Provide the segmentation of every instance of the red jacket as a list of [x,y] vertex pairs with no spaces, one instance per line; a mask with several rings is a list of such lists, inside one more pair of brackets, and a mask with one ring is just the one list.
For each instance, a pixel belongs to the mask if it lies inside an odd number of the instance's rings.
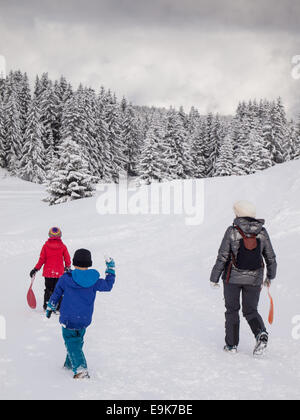
[[43,276],[47,278],[57,278],[61,277],[64,273],[64,269],[71,266],[71,261],[69,253],[66,247],[60,238],[50,238],[44,245],[41,252],[39,261],[35,267],[39,271],[44,264]]

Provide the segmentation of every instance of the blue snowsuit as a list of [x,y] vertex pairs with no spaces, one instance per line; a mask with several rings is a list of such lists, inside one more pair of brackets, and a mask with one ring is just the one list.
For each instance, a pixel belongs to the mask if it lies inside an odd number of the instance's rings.
[[75,269],[71,272],[64,274],[59,280],[49,302],[52,306],[56,307],[61,297],[63,297],[60,309],[60,323],[62,324],[63,336],[67,350],[67,355],[65,367],[73,370],[74,374],[81,370],[87,369],[85,357],[82,350],[84,341],[83,338],[87,327],[91,324],[94,307],[94,303],[97,291],[102,292],[107,292],[111,291],[115,281],[115,274],[111,273],[107,273],[105,279],[101,279],[98,271],[92,269],[83,271]]

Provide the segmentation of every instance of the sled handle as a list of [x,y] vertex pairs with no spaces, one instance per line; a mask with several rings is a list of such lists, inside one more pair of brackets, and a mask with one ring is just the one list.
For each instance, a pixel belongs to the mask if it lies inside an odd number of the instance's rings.
[[35,280],[36,275],[35,273],[33,277],[32,275],[30,288],[34,287],[33,286],[33,284]]

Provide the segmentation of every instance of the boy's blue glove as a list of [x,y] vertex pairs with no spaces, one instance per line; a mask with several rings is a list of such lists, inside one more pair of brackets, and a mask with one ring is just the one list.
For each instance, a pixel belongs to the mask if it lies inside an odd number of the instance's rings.
[[105,273],[108,274],[115,274],[115,263],[113,259],[111,258],[107,258],[106,260],[106,264],[107,268]]
[[56,306],[55,306],[49,302],[48,301],[46,312],[46,317],[49,319],[51,316],[53,311],[54,313],[56,310]]

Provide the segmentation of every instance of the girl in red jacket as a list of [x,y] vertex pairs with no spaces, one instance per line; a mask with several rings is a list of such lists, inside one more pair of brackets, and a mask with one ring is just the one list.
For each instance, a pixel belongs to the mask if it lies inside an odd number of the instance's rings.
[[35,267],[30,273],[30,277],[33,277],[44,265],[43,274],[45,278],[44,309],[46,310],[49,299],[53,293],[58,280],[71,266],[71,261],[69,253],[66,246],[61,240],[62,232],[58,227],[54,227],[49,230],[49,239],[44,245],[41,252],[39,261]]

